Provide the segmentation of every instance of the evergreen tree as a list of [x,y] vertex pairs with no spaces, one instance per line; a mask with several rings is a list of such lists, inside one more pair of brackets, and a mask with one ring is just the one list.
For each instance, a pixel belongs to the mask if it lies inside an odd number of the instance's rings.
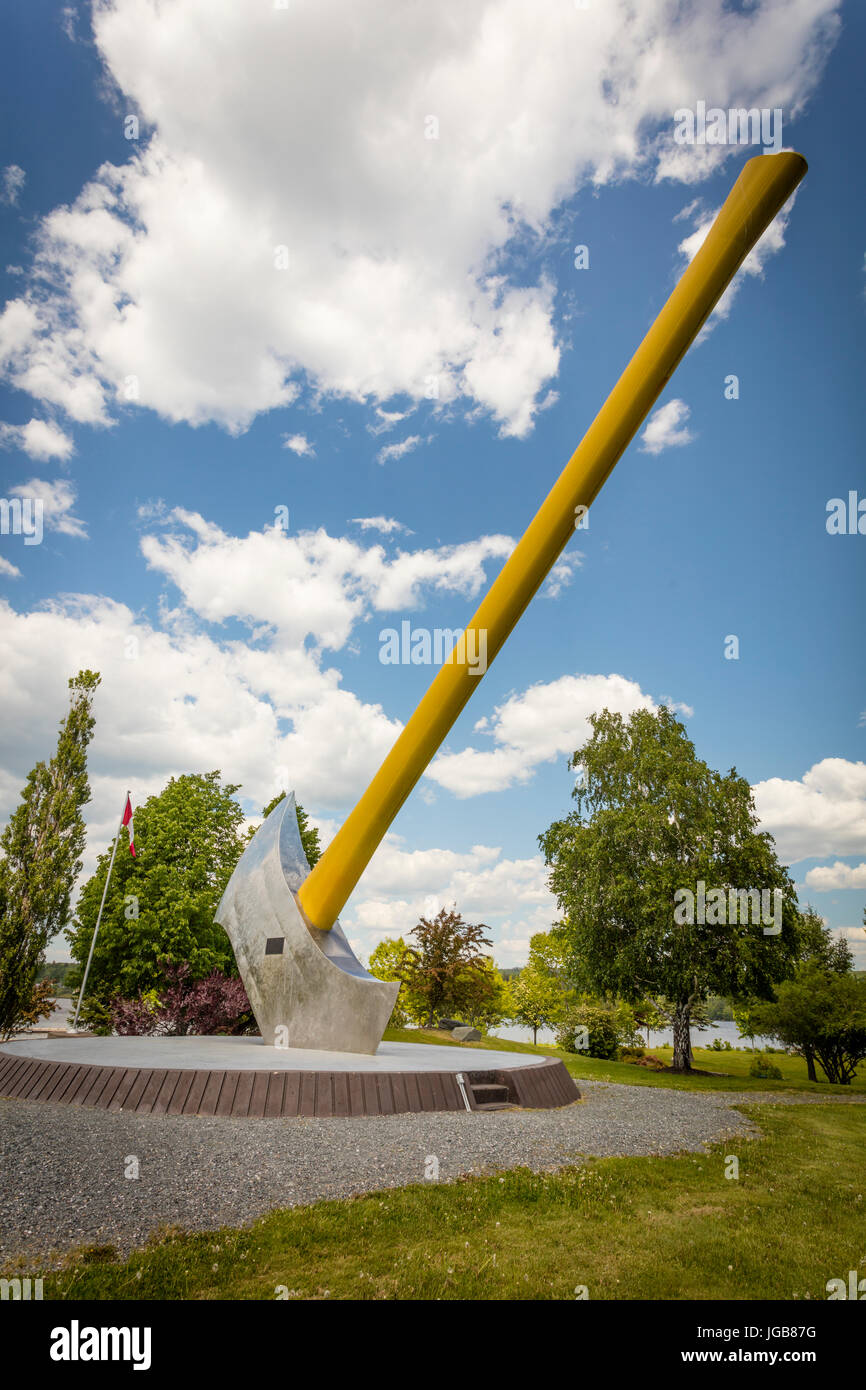
[[86,757],[95,722],[91,706],[101,676],[87,669],[69,680],[70,707],[60,726],[56,753],[47,764],[41,760],[29,773],[20,804],[0,838],[4,859],[0,860],[0,1037],[5,1038],[24,1020],[33,1018],[35,980],[49,942],[68,922],[71,895],[80,868],[86,833],[81,811],[90,799]]

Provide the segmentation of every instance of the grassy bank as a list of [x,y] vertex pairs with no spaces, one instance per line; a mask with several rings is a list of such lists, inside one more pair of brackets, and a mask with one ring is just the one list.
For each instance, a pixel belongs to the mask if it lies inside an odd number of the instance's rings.
[[[274,1299],[280,1286],[298,1299],[572,1299],[581,1285],[592,1299],[826,1299],[826,1280],[866,1270],[866,1193],[861,1162],[866,1131],[866,1107],[747,1107],[766,1136],[759,1140],[732,1139],[699,1157],[602,1159],[555,1174],[534,1175],[525,1170],[448,1185],[417,1185],[374,1196],[272,1213],[245,1230],[199,1235],[171,1234],[121,1263],[105,1250],[80,1253],[61,1273],[45,1277],[45,1298],[196,1299]],[[739,1158],[739,1178],[727,1177],[730,1154]]]
[[[760,1080],[748,1076],[754,1054],[744,1051],[718,1051],[697,1047],[693,1049],[697,1070],[713,1074],[679,1076],[627,1063],[603,1061],[565,1052],[554,1047],[528,1044],[497,1038],[492,1035],[466,1047],[536,1053],[561,1059],[574,1078],[695,1090],[724,1090],[768,1092],[795,1090],[843,1098],[853,1093],[866,1094],[866,1065],[862,1065],[851,1086],[839,1087],[826,1082],[813,1083],[808,1080],[805,1061],[801,1058],[783,1053],[770,1053],[770,1060],[782,1073],[782,1081]],[[443,1032],[413,1029],[387,1031],[384,1038],[389,1041],[408,1041],[447,1045],[454,1045],[449,1035]],[[670,1063],[671,1053],[661,1050],[653,1054]]]

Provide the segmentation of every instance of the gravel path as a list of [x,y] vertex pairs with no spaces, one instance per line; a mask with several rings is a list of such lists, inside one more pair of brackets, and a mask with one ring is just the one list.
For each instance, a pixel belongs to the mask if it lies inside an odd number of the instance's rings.
[[[578,1161],[581,1155],[660,1155],[699,1150],[726,1135],[756,1136],[758,1129],[732,1106],[744,1102],[795,1101],[794,1095],[690,1092],[582,1082],[583,1103],[554,1111],[414,1114],[350,1119],[237,1119],[124,1113],[0,1099],[0,1261],[21,1254],[49,1263],[49,1253],[85,1243],[111,1243],[125,1254],[165,1223],[195,1230],[242,1225],[271,1210],[422,1181],[428,1154],[438,1157],[440,1180],[522,1166],[545,1171]],[[124,1176],[137,1158],[139,1179]],[[821,1101],[822,1097],[802,1096],[798,1101]]]

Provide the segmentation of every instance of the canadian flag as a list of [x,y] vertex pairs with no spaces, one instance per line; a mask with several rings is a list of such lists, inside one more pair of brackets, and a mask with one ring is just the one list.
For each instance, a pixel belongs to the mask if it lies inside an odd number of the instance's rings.
[[134,843],[134,836],[133,813],[130,796],[128,792],[125,808],[122,819],[122,826],[129,826],[129,849],[132,856],[136,858],[136,851]]

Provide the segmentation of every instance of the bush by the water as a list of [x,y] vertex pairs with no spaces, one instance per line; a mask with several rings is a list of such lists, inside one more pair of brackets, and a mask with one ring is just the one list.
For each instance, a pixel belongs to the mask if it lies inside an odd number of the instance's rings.
[[642,1040],[636,1029],[632,1009],[625,1003],[608,1004],[583,1000],[568,1006],[557,1028],[556,1041],[558,1046],[567,1052],[579,1052],[589,1057],[602,1060],[617,1060],[623,1048],[639,1048]]
[[782,1079],[782,1072],[763,1053],[759,1053],[753,1058],[748,1075],[754,1078],[780,1080]]

